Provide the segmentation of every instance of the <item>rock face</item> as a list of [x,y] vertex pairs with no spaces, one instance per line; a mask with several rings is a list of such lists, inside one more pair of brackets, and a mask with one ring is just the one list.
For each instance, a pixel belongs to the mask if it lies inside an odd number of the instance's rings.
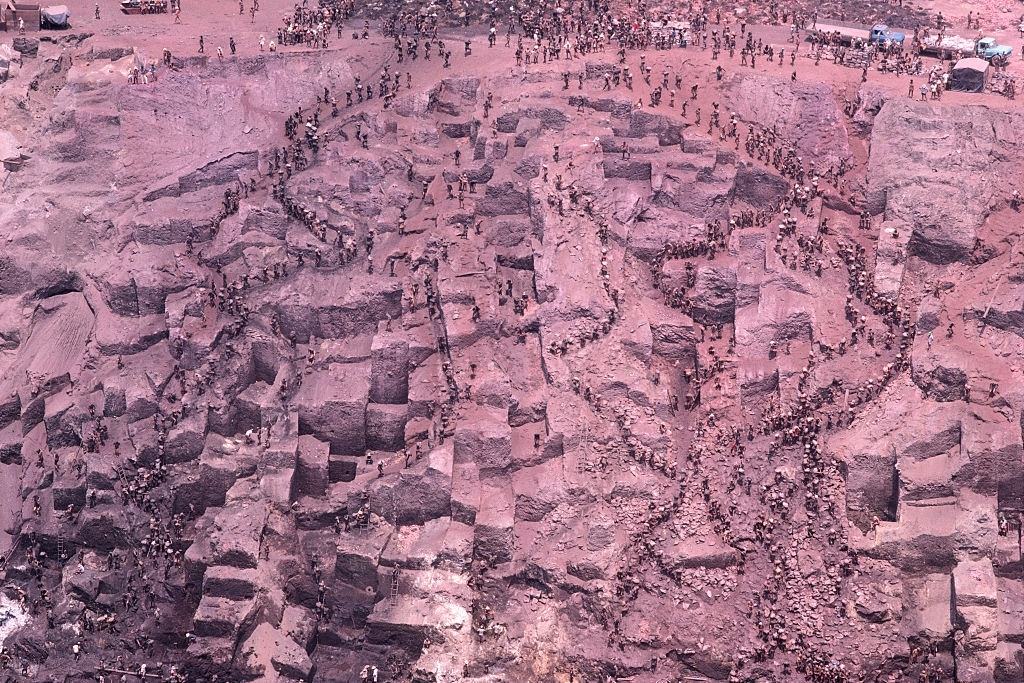
[[851,160],[852,154],[842,113],[828,84],[811,81],[788,82],[761,74],[741,72],[733,78],[729,87],[734,109],[743,120],[752,123],[776,121],[782,126],[781,135],[797,148],[799,154],[805,159],[815,159],[820,167]]
[[[515,47],[488,46],[478,27],[510,19],[504,7],[477,2],[440,3],[411,19],[395,2],[355,4],[356,18],[329,27],[330,50],[288,44],[257,50],[295,3],[267,0],[269,10],[239,23],[200,2],[191,11],[214,50],[216,34],[237,36],[235,55],[189,55],[177,48],[154,82],[126,85],[129,70],[190,37],[156,14],[88,20],[96,33],[41,34],[0,49],[12,77],[0,86],[4,128],[0,145],[0,528],[2,653],[30,680],[92,680],[135,673],[166,681],[474,681],[954,681],[1019,682],[1024,674],[1024,593],[1020,541],[1024,488],[1024,264],[1018,243],[1024,222],[1009,200],[1019,180],[1021,116],[1011,107],[912,102],[893,95],[891,75],[828,67],[749,66],[701,47],[626,50],[631,75],[651,67],[627,89],[614,48],[515,65]],[[537,11],[571,25],[632,27],[637,15],[612,2],[615,24],[588,2]],[[442,24],[463,11],[471,55],[445,25],[429,40],[434,13]],[[532,13],[512,12],[527,55],[534,57]],[[377,33],[398,18],[406,48],[399,66],[392,37]],[[779,50],[777,18],[749,30]],[[878,19],[879,9],[844,4],[851,17]],[[861,107],[848,118],[840,104],[859,87]],[[892,14],[927,24],[932,19],[883,2]],[[680,8],[659,2],[649,10],[677,17]]]
[[330,444],[333,451],[349,455],[362,453],[366,450],[367,412],[370,366],[366,362],[357,364],[332,364],[303,385],[294,398],[299,408],[298,420],[300,432],[313,435]]
[[1024,145],[1018,133],[1021,116],[973,106],[951,108],[925,103],[894,99],[884,102],[875,118],[869,162],[867,200],[870,211],[912,227],[912,235],[908,246],[910,253],[932,263],[941,264],[964,260],[972,250],[987,217],[1007,193],[1014,159]]
[[694,305],[693,314],[694,320],[706,325],[721,324],[727,324],[733,321],[736,304],[736,274],[734,270],[723,268],[703,267],[697,269],[696,280],[693,291]]

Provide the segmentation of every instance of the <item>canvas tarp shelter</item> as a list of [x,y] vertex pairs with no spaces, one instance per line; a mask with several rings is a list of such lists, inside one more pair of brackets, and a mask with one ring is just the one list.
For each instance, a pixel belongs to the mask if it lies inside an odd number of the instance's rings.
[[59,27],[67,27],[69,23],[71,13],[67,6],[63,5],[48,6],[41,10],[42,22],[44,26]]
[[954,91],[973,92],[984,92],[987,83],[990,75],[990,64],[981,58],[972,57],[959,60],[955,65],[951,75],[949,89]]

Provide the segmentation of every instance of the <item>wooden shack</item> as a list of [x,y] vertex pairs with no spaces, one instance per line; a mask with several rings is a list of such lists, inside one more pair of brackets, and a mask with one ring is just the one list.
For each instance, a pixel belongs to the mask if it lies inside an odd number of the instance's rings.
[[11,31],[15,31],[19,30],[20,20],[24,20],[24,29],[27,31],[36,31],[40,30],[41,24],[41,12],[39,3],[17,1],[13,0],[7,0],[3,10],[5,20],[6,30]]

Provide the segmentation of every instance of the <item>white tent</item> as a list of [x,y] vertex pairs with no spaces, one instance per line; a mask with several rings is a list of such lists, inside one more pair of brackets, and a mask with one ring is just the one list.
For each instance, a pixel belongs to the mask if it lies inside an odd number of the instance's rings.
[[43,8],[41,11],[42,27],[47,28],[66,28],[69,26],[71,13],[69,9],[66,5],[56,5]]

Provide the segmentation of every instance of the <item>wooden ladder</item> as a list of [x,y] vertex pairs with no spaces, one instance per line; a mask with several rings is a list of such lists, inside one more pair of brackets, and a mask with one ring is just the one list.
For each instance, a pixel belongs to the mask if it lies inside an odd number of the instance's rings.
[[390,600],[390,606],[393,607],[397,605],[400,588],[400,569],[396,567],[392,573],[391,578],[389,602]]
[[582,453],[577,454],[576,463],[576,472],[579,474],[585,474],[590,461],[590,428],[589,423],[584,423],[583,440],[583,444]]
[[6,571],[7,566],[18,548],[23,537],[20,532],[15,538],[9,550],[4,554],[2,562],[0,565],[0,570]]

